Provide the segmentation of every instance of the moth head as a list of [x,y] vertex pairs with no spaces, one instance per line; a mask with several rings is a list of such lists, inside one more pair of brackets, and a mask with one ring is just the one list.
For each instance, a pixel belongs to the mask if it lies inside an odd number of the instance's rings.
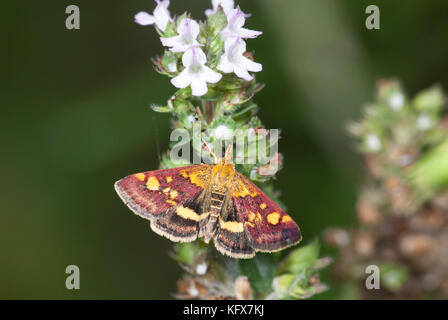
[[224,185],[232,182],[235,175],[235,169],[233,163],[220,163],[216,165],[215,165],[212,171],[212,176],[214,180],[214,184],[219,185]]

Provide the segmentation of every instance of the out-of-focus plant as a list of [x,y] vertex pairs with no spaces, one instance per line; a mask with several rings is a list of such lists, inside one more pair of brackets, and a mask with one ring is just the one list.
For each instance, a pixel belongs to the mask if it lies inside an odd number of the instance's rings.
[[186,272],[184,276],[178,281],[178,298],[225,299],[301,299],[308,298],[327,289],[326,285],[319,281],[318,271],[326,266],[331,262],[331,258],[319,258],[319,243],[315,241],[307,245],[293,250],[284,258],[280,253],[268,254],[259,254],[251,260],[239,260],[227,258],[201,242],[188,243],[177,246],[172,256],[177,260]]
[[[162,44],[166,49],[162,55],[154,60],[156,72],[171,78],[171,83],[178,89],[165,105],[152,105],[153,111],[171,113],[173,129],[183,129],[189,133],[190,141],[182,141],[192,146],[194,154],[203,154],[208,145],[213,145],[216,140],[227,140],[237,128],[240,135],[251,137],[249,133],[264,130],[262,122],[256,115],[258,106],[251,98],[264,87],[249,73],[262,71],[262,64],[254,62],[252,53],[246,50],[246,39],[259,37],[261,32],[243,28],[248,15],[235,6],[233,0],[212,0],[212,8],[205,12],[206,20],[197,22],[187,13],[171,18],[168,0],[156,1],[157,5],[153,13],[139,12],[134,20],[141,25],[155,25]],[[177,244],[171,255],[186,272],[178,282],[177,298],[224,299],[228,298],[245,299],[276,299],[307,298],[326,289],[325,285],[320,283],[317,272],[329,263],[329,259],[318,259],[319,249],[317,242],[291,250],[285,258],[283,252],[269,253],[258,253],[253,259],[243,260],[229,258],[217,252],[213,246],[198,242]],[[278,195],[270,182],[276,173],[271,168],[271,164],[281,168],[282,157],[278,152],[266,164],[258,159],[253,163],[236,164],[236,169],[260,185],[266,194],[277,201]],[[173,160],[169,153],[179,144],[174,140],[160,162],[162,169],[191,165],[191,159]],[[246,157],[253,145],[258,148],[257,140],[248,140],[242,156]],[[271,131],[265,130],[265,134],[269,137]],[[195,130],[200,124],[200,131]]]
[[[326,242],[336,246],[342,251],[334,270],[336,275],[345,282],[346,292],[351,292],[350,297],[377,298],[421,298],[431,296],[448,298],[448,119],[445,104],[445,97],[439,85],[422,91],[413,98],[407,97],[399,82],[391,80],[379,81],[376,101],[366,106],[363,118],[358,122],[349,125],[349,131],[359,141],[359,150],[363,154],[367,168],[366,181],[358,200],[357,214],[359,226],[351,230],[337,229],[328,230],[326,234]],[[367,290],[363,284],[367,276],[364,269],[369,265],[377,265],[380,271],[381,290]]]

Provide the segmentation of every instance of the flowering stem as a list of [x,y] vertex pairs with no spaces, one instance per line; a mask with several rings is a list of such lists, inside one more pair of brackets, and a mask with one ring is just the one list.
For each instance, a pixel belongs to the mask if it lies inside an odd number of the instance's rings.
[[207,123],[211,123],[214,117],[214,104],[210,101],[203,101],[204,109],[204,111]]
[[[271,137],[270,130],[264,130],[263,122],[256,116],[257,104],[251,99],[264,86],[256,82],[252,73],[262,71],[262,65],[254,61],[251,53],[247,52],[245,39],[257,38],[261,32],[244,28],[246,16],[239,7],[235,8],[233,0],[212,0],[213,8],[206,11],[207,21],[198,23],[185,14],[173,19],[168,10],[169,0],[158,1],[154,14],[138,13],[135,18],[136,22],[143,25],[156,24],[162,44],[167,48],[162,56],[155,61],[156,71],[171,78],[171,82],[178,90],[165,106],[151,106],[154,111],[171,113],[174,119],[174,128],[188,133],[193,143],[194,152],[201,154],[205,147],[217,142],[233,140],[234,136],[248,137],[248,142],[238,156],[247,159],[252,146],[257,150],[261,144],[255,132],[264,131],[267,138]],[[317,242],[293,250],[286,256],[281,253],[257,253],[254,258],[241,260],[227,257],[216,251],[214,247],[201,241],[178,243],[172,255],[186,272],[179,281],[177,298],[236,298],[240,299],[259,298],[296,299],[309,297],[326,289],[318,280],[317,271],[329,262],[318,259],[319,247]],[[235,164],[236,170],[259,185],[267,195],[277,200],[270,181],[281,166],[281,156],[278,152],[266,161],[257,156],[253,162],[245,161]],[[172,159],[170,149],[161,160],[161,167],[165,169],[191,165],[191,159]],[[274,216],[273,225],[279,223],[279,212],[271,212]],[[242,226],[242,221],[229,221],[230,226]],[[264,210],[267,203],[261,203],[258,210]],[[271,152],[270,144],[264,152]],[[241,233],[228,227],[232,233]],[[199,145],[193,142],[199,137]],[[292,223],[282,219],[282,223]],[[285,240],[291,240],[294,234]]]

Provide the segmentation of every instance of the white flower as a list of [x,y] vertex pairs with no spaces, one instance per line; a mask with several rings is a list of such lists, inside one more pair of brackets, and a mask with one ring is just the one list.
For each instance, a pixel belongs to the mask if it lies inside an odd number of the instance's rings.
[[195,285],[193,281],[192,281],[188,290],[188,293],[193,297],[197,297],[199,293],[199,292]]
[[225,43],[225,52],[221,57],[217,69],[226,73],[230,73],[234,72],[237,76],[244,79],[248,81],[252,80],[253,78],[248,71],[257,72],[262,71],[262,65],[251,60],[245,57],[243,54],[246,50],[246,43],[240,38],[228,38]]
[[228,14],[226,14],[227,18],[227,26],[221,31],[221,35],[224,41],[225,40],[230,37],[253,38],[255,38],[262,34],[262,32],[243,28],[243,26],[245,23],[245,14],[241,10],[239,6],[235,9],[230,10]]
[[231,138],[233,134],[233,130],[227,126],[223,124],[219,124],[214,130],[214,134],[212,135],[216,136],[214,137],[220,140],[227,140]]
[[375,134],[370,133],[370,134],[367,135],[366,140],[366,145],[369,150],[373,152],[376,152],[382,149],[382,144],[378,136]]
[[426,114],[420,114],[417,119],[417,126],[420,130],[424,131],[430,128],[433,124],[431,118]]
[[397,92],[393,94],[392,94],[388,102],[390,106],[394,111],[398,111],[401,110],[404,104],[404,97],[402,93]]
[[196,121],[196,120],[195,116],[194,116],[190,114],[191,115],[186,116],[188,117],[186,118],[187,122],[192,123]]
[[200,46],[196,39],[200,31],[199,26],[197,22],[191,19],[185,18],[179,24],[177,31],[178,35],[173,37],[165,38],[164,37],[160,38],[163,45],[167,47],[171,47],[171,52],[184,52],[193,46]]
[[184,88],[191,86],[193,96],[201,96],[207,93],[208,90],[207,83],[216,83],[221,79],[222,75],[214,71],[205,65],[206,61],[205,53],[199,47],[192,47],[184,53],[182,58],[182,62],[185,68],[180,74],[171,80],[171,83],[178,88]]
[[156,24],[157,28],[165,32],[166,27],[168,23],[171,19],[168,7],[171,1],[167,0],[155,0],[157,4],[156,8],[153,12],[153,15],[151,15],[146,12],[140,12],[135,15],[135,22],[139,24],[144,26],[149,25]]
[[207,264],[204,262],[199,264],[196,267],[196,273],[199,275],[204,275],[207,271]]
[[217,12],[219,6],[220,4],[223,9],[224,13],[226,14],[231,11],[230,10],[234,9],[234,0],[212,0],[212,9],[208,9],[205,11],[205,15],[208,16]]

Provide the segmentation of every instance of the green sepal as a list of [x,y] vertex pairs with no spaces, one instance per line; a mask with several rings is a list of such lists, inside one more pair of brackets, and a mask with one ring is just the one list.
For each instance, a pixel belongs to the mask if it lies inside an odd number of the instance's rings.
[[223,11],[221,7],[219,7],[217,11],[214,14],[210,14],[207,19],[207,24],[209,37],[212,38],[216,37],[222,30],[227,24],[227,18]]

